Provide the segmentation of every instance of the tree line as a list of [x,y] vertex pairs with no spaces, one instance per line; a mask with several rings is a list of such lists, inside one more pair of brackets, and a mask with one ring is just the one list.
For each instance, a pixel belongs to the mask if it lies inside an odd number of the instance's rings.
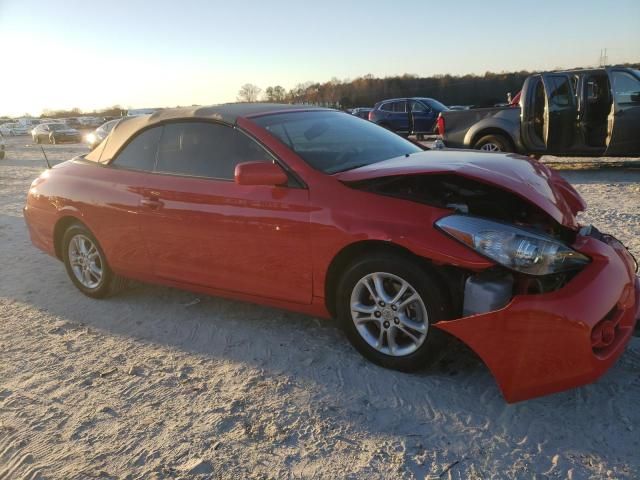
[[[520,71],[516,72],[500,73],[487,72],[483,75],[439,75],[424,77],[408,74],[382,78],[377,78],[370,74],[351,80],[342,81],[336,78],[324,83],[313,82],[301,83],[288,90],[279,85],[267,87],[263,92],[261,88],[251,83],[244,84],[238,92],[237,100],[247,102],[262,101],[284,103],[306,103],[344,108],[363,107],[370,107],[380,100],[391,98],[421,96],[434,98],[447,105],[471,105],[479,107],[490,106],[507,101],[507,93],[514,95],[521,89],[525,79],[534,72]],[[628,67],[639,68],[640,64],[624,64]]]

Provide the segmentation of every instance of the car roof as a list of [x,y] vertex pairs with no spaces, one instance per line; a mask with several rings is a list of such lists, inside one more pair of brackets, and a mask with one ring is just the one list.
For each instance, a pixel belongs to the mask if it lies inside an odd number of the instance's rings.
[[556,70],[540,72],[538,73],[543,74],[549,74],[554,73],[563,74],[592,74],[596,73],[603,74],[610,70],[633,70],[633,68],[628,66],[620,65],[614,65],[610,66],[597,68],[581,68],[562,70]]
[[418,100],[434,100],[430,97],[399,97],[397,98],[385,99],[378,102],[378,104],[379,104],[396,101]]
[[197,118],[218,120],[232,125],[236,123],[237,119],[243,117],[247,118],[267,114],[291,111],[326,110],[331,110],[326,108],[300,104],[253,103],[229,103],[217,105],[167,109],[160,110],[148,116],[149,123],[157,123],[168,120]]
[[232,125],[237,123],[238,118],[249,118],[268,114],[301,111],[335,111],[327,108],[298,104],[250,103],[229,103],[219,105],[178,108],[160,110],[148,115],[125,117],[113,128],[103,148],[97,148],[85,156],[88,160],[104,162],[110,160],[122,147],[129,139],[139,131],[149,127],[167,122],[183,120],[204,120],[215,121]]

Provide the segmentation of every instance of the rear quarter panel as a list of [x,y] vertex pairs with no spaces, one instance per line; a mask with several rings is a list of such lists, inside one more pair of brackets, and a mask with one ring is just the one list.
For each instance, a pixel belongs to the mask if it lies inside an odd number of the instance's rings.
[[45,172],[30,190],[25,211],[25,217],[30,229],[36,231],[38,240],[35,244],[49,253],[53,254],[54,235],[56,224],[67,217],[74,218],[85,225],[97,239],[105,253],[112,269],[118,273],[135,272],[149,268],[148,256],[142,239],[137,217],[138,213],[140,194],[135,187],[136,182],[143,183],[145,174],[108,168],[86,161],[68,161]]

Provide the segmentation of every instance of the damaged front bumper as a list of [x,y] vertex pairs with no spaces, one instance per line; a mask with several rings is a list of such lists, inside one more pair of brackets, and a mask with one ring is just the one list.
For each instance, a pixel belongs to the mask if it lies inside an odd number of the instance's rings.
[[592,382],[606,372],[622,353],[631,337],[640,314],[640,281],[635,272],[636,266],[632,257],[623,245],[612,237],[579,236],[573,247],[591,258],[592,262],[558,291],[533,295],[516,295],[503,309],[453,320],[439,322],[435,326],[459,338],[477,353],[493,374],[506,400],[510,403],[557,392]]

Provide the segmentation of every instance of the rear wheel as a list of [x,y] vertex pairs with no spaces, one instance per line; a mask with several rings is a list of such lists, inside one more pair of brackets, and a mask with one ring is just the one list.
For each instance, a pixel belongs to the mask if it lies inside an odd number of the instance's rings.
[[475,144],[474,148],[478,150],[490,152],[513,152],[513,149],[508,139],[502,135],[496,134],[492,134],[481,137]]
[[104,298],[112,295],[120,291],[126,282],[123,278],[113,273],[108,264],[104,253],[98,242],[89,230],[81,224],[75,224],[68,228],[63,237],[63,258],[68,275],[76,287],[87,296],[94,298]]
[[353,263],[345,272],[339,284],[336,297],[338,317],[352,345],[368,359],[382,366],[403,371],[411,371],[425,367],[440,356],[447,338],[443,332],[431,327],[433,323],[446,317],[445,296],[438,285],[426,271],[402,255],[390,254],[376,254]]

